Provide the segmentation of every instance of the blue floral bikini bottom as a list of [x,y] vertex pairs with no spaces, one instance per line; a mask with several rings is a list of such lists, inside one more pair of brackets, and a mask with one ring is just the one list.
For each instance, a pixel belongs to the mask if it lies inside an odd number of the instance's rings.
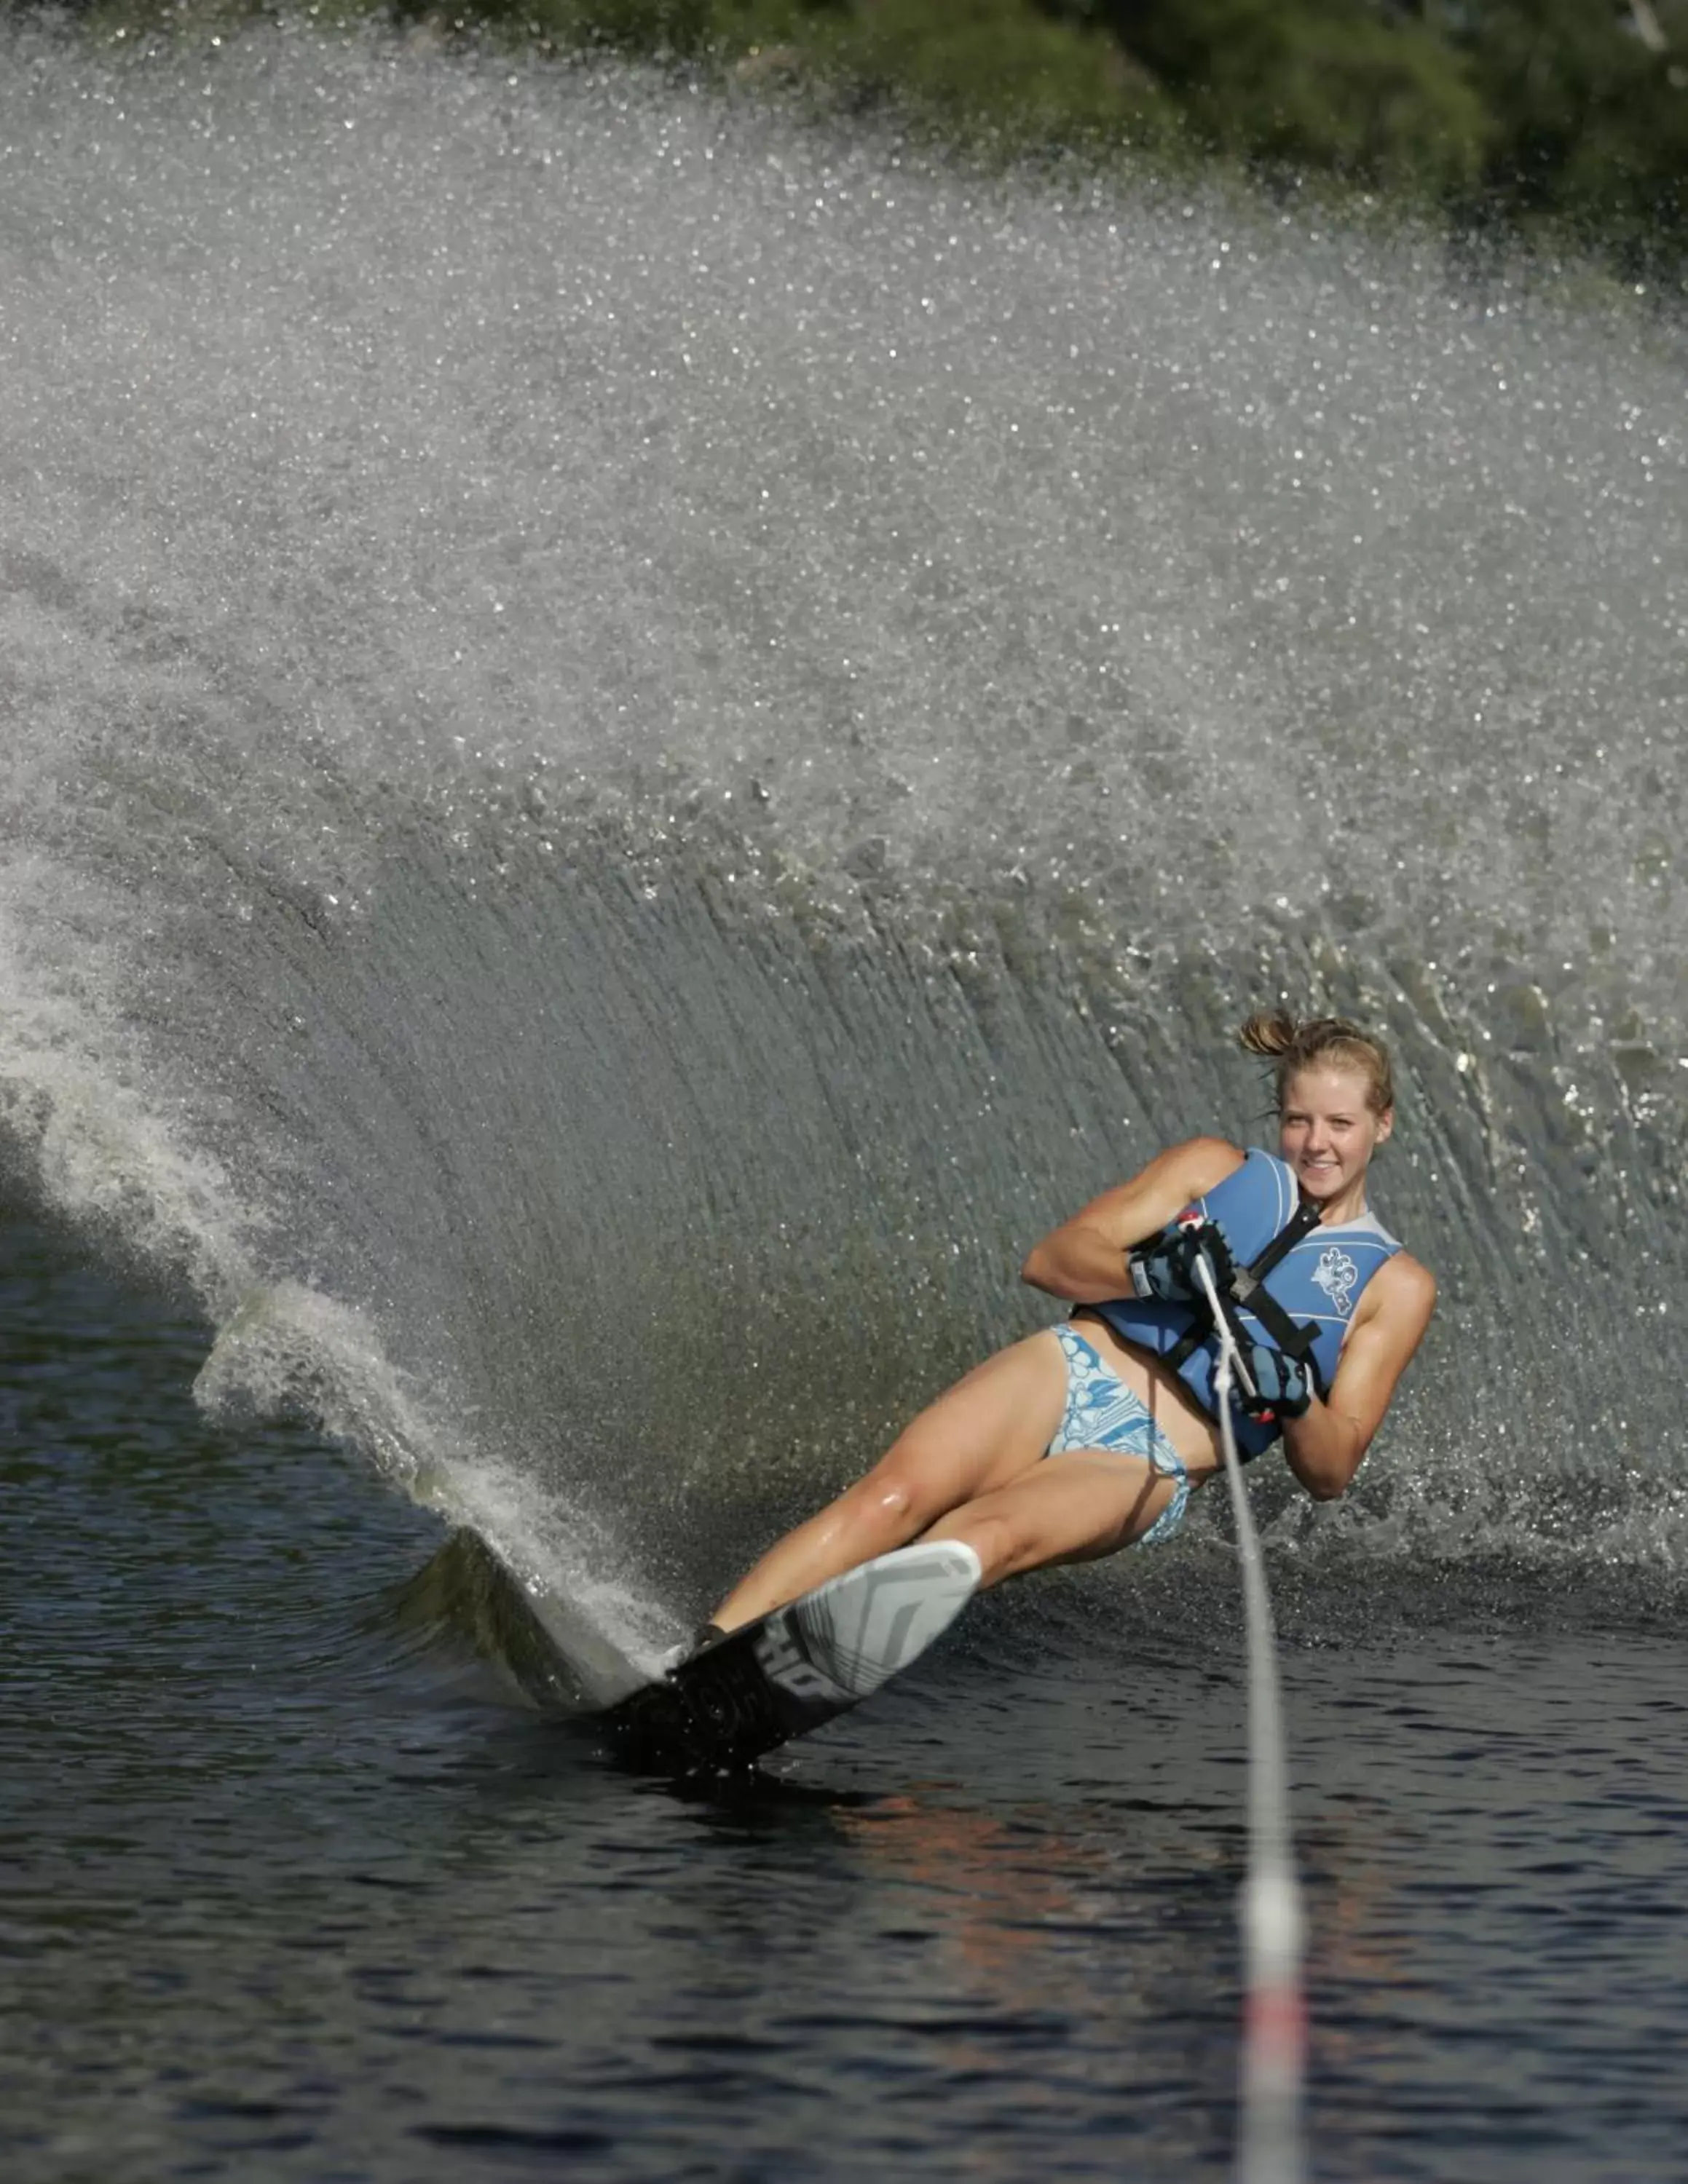
[[1136,1544],[1146,1546],[1170,1540],[1183,1521],[1191,1490],[1185,1465],[1140,1398],[1122,1382],[1070,1322],[1054,1328],[1066,1358],[1067,1387],[1065,1412],[1047,1452],[1050,1455],[1101,1450],[1141,1456],[1154,1473],[1174,1480],[1173,1499]]

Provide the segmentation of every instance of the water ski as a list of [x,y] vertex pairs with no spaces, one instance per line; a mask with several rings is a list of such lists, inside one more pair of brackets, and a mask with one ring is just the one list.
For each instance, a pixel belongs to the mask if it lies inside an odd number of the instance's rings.
[[701,1649],[607,1710],[602,1720],[627,1755],[643,1763],[691,1769],[739,1766],[851,1708],[913,1662],[945,1630],[979,1586],[981,1566],[973,1549],[957,1540],[921,1542],[871,1560]]

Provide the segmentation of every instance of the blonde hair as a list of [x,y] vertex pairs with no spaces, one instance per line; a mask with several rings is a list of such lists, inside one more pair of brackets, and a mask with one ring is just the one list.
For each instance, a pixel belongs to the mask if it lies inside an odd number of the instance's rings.
[[1354,1071],[1366,1079],[1367,1105],[1375,1113],[1385,1113],[1395,1104],[1392,1065],[1385,1045],[1349,1020],[1337,1017],[1299,1019],[1280,1010],[1253,1013],[1237,1032],[1238,1043],[1247,1051],[1272,1060],[1277,1106],[1282,1111],[1291,1079],[1307,1068],[1319,1066]]

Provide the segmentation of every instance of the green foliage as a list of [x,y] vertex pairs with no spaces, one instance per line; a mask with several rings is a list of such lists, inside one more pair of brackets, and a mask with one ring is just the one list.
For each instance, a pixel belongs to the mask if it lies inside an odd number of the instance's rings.
[[1065,142],[1164,128],[1171,116],[1155,85],[1109,38],[1087,27],[1050,20],[1018,0],[953,0],[937,8],[928,0],[878,0],[878,5],[808,10],[814,46],[835,68],[969,127],[984,126],[1017,136]]
[[[314,0],[317,20],[342,20],[365,8],[446,32],[534,42],[551,50],[606,46],[701,70],[741,86],[810,86],[830,103],[893,104],[906,118],[971,147],[1017,154],[1044,149],[1105,160],[1121,150],[1183,164],[1200,145],[1232,164],[1374,192],[1471,228],[1520,228],[1596,249],[1628,275],[1680,283],[1688,265],[1688,0]],[[288,4],[286,0],[96,0],[98,25],[202,20]]]
[[1600,4],[1600,0],[1491,0],[1482,7],[1452,6],[1442,0],[1434,14],[1448,44],[1462,53],[1494,125],[1480,182],[1486,203],[1515,219],[1540,216],[1597,237],[1631,270],[1680,269],[1688,252],[1688,0],[1658,0],[1655,5]]
[[1463,58],[1422,20],[1377,11],[1360,0],[1082,0],[1076,12],[1101,22],[1162,82],[1201,136],[1230,152],[1286,166],[1328,170],[1369,185],[1441,192],[1474,182],[1481,170],[1491,125]]
[[[1037,144],[1076,148],[1166,137],[1177,125],[1176,110],[1150,77],[1103,30],[1055,20],[1026,0],[472,0],[478,13],[505,12],[535,24],[558,42],[604,42],[671,59],[707,55],[742,81],[802,81],[829,86],[855,101],[895,102],[907,115],[923,117],[948,135],[1020,150]],[[417,8],[422,0],[396,0],[400,7]]]

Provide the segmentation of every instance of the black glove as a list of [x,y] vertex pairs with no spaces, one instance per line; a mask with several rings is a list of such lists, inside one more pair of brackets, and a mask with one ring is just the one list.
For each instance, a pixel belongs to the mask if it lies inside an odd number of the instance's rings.
[[1312,1399],[1311,1377],[1305,1362],[1255,1339],[1240,1344],[1241,1362],[1259,1393],[1254,1397],[1242,1391],[1237,1398],[1245,1415],[1258,1423],[1272,1423],[1278,1419],[1299,1418],[1306,1412]]
[[1156,1238],[1132,1250],[1126,1261],[1133,1295],[1168,1303],[1205,1300],[1205,1293],[1194,1270],[1198,1258],[1207,1258],[1216,1285],[1223,1295],[1234,1275],[1234,1266],[1222,1230],[1214,1223],[1204,1220],[1171,1227]]

